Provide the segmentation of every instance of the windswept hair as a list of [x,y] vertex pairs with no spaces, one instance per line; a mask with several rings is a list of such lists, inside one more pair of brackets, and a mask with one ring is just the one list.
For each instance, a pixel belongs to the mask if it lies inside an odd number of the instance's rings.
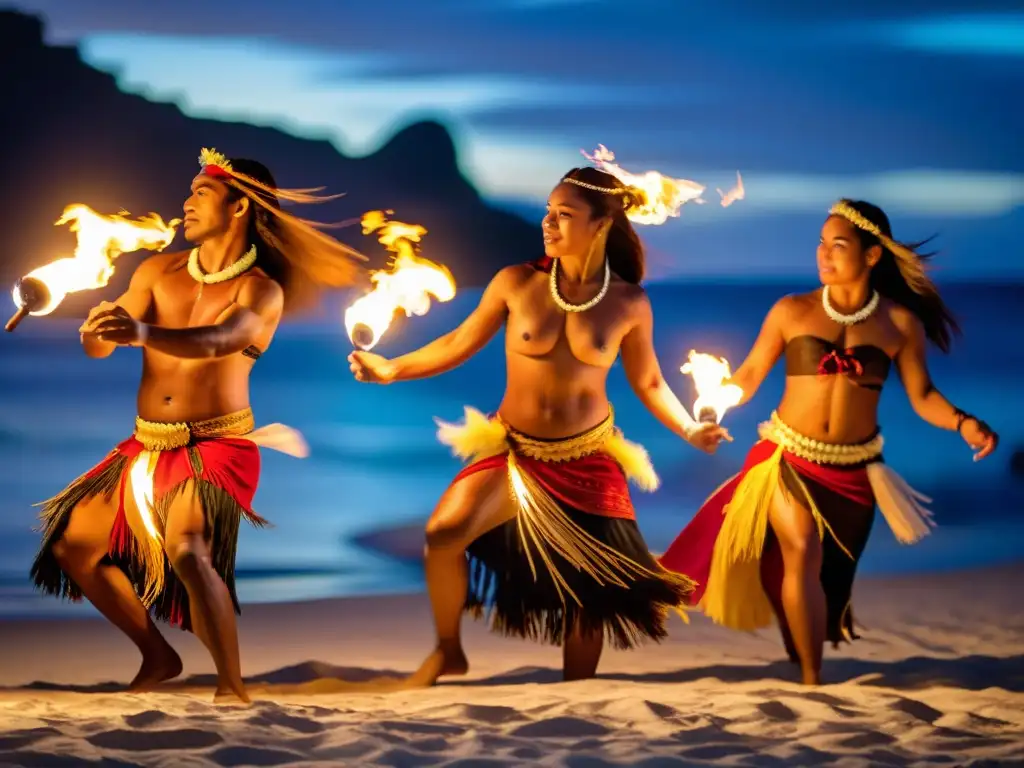
[[336,199],[343,195],[318,196],[322,188],[296,189],[280,189],[269,169],[258,161],[242,158],[230,159],[231,176],[216,176],[228,185],[230,198],[236,200],[245,195],[251,202],[251,215],[249,219],[249,240],[257,246],[257,265],[282,286],[285,298],[285,312],[292,313],[314,307],[324,289],[349,287],[360,282],[365,273],[360,263],[368,259],[362,254],[327,234],[322,230],[339,226],[311,221],[282,210],[281,201],[302,204],[321,203]]
[[889,218],[880,207],[865,201],[842,199],[832,208],[832,214],[845,218],[853,224],[862,247],[866,249],[876,245],[882,247],[883,255],[871,271],[871,286],[881,294],[909,310],[922,322],[927,338],[944,353],[950,350],[953,336],[962,333],[958,322],[940,295],[937,287],[927,274],[928,261],[935,256],[935,252],[923,253],[920,248],[932,239],[914,243],[904,243],[894,239]]
[[628,186],[611,174],[593,167],[572,168],[561,180],[573,184],[574,191],[585,201],[594,217],[608,217],[612,222],[605,249],[610,269],[620,278],[628,283],[639,284],[645,275],[645,248],[633,225],[627,217],[627,211],[634,206],[641,206],[645,204],[642,191]]

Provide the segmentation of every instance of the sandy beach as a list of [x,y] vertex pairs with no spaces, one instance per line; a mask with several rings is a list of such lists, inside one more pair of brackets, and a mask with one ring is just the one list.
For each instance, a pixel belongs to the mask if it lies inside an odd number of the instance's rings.
[[855,605],[864,637],[851,647],[828,651],[824,674],[831,683],[814,690],[801,688],[773,630],[754,636],[726,632],[696,614],[689,626],[674,618],[669,642],[631,653],[607,652],[597,680],[560,683],[559,650],[490,636],[482,624],[466,621],[466,644],[472,664],[469,676],[427,690],[395,691],[393,680],[416,666],[432,642],[431,626],[425,595],[249,606],[241,620],[243,662],[255,701],[251,707],[212,705],[211,664],[195,637],[169,632],[187,667],[182,679],[157,693],[135,695],[118,692],[136,670],[138,658],[130,643],[99,620],[67,619],[0,623],[0,765],[7,766],[449,766],[778,766],[999,766],[1024,764],[1024,622],[1019,585],[1024,582],[1024,564],[1007,568],[859,582]]

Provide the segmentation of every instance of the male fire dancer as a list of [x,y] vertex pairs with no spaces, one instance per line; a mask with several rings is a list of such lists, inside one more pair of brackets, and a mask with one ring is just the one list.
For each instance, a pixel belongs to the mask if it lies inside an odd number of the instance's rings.
[[254,364],[270,344],[283,314],[310,305],[323,288],[350,286],[362,278],[361,255],[321,231],[318,225],[281,210],[280,200],[303,203],[325,201],[312,190],[282,190],[264,164],[204,149],[184,209],[183,232],[194,248],[188,253],[156,254],[138,266],[125,293],[113,303],[103,302],[93,309],[80,329],[83,347],[90,358],[108,357],[118,345],[142,347],[143,368],[134,434],[112,450],[102,462],[43,505],[43,544],[31,571],[35,583],[43,592],[77,600],[84,596],[141,650],[142,665],[129,687],[140,692],[181,674],[182,661],[148,615],[195,632],[210,652],[219,675],[215,700],[249,700],[241,676],[235,613],[239,608],[233,580],[237,538],[242,517],[258,527],[266,522],[251,509],[260,471],[259,445],[303,456],[306,449],[300,435],[278,424],[256,430],[249,400],[249,377]]

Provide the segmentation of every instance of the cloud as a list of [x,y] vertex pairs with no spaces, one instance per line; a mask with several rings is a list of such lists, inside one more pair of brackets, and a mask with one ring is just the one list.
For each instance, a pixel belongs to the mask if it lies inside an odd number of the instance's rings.
[[[937,169],[907,169],[865,174],[827,174],[746,172],[741,168],[747,198],[728,208],[728,217],[780,212],[819,212],[837,197],[867,198],[898,214],[930,217],[977,218],[1000,216],[1024,205],[1024,174]],[[556,136],[526,140],[511,136],[479,135],[468,143],[467,170],[471,170],[485,194],[528,204],[542,204],[556,180],[571,167],[583,162],[578,146]],[[715,223],[723,216],[715,188],[727,189],[734,184],[736,169],[705,169],[668,165],[632,164],[621,156],[617,159],[631,172],[642,172],[654,168],[664,175],[694,180],[707,186],[705,206],[687,205],[685,216],[695,223]]]
[[747,199],[731,207],[729,211],[745,208],[751,211],[820,211],[823,202],[840,196],[867,199],[896,214],[948,218],[972,218],[1000,216],[1024,205],[1024,175],[1019,174],[940,170],[904,170],[858,176],[829,176],[756,174],[744,177]]
[[190,115],[238,120],[281,127],[299,136],[331,139],[344,153],[360,155],[375,151],[398,126],[429,113],[452,119],[467,119],[480,112],[513,107],[558,107],[644,98],[645,89],[608,87],[604,85],[481,73],[391,76],[387,70],[410,63],[399,54],[345,54],[288,45],[271,40],[126,34],[89,35],[81,42],[82,57],[94,67],[115,73],[122,88],[141,93],[154,100],[173,101]]
[[[710,205],[686,211],[688,220],[703,225],[723,220],[714,187],[731,185],[736,170],[743,171],[748,199],[730,209],[730,218],[777,212],[816,212],[840,194],[867,197],[909,215],[975,218],[998,216],[1022,205],[1021,176],[999,171],[1022,169],[1018,141],[1007,145],[1012,130],[985,117],[985,80],[974,84],[968,102],[961,98],[967,85],[919,62],[911,71],[931,79],[915,85],[909,75],[889,79],[880,91],[875,69],[837,96],[831,74],[808,70],[807,51],[777,52],[778,66],[801,66],[800,72],[771,75],[761,60],[756,71],[741,54],[727,66],[681,77],[688,54],[663,46],[664,28],[652,28],[650,39],[634,46],[621,39],[631,61],[664,53],[668,63],[629,83],[614,86],[570,55],[564,68],[550,65],[550,29],[526,38],[523,25],[506,24],[507,34],[489,34],[498,17],[467,11],[467,29],[440,49],[400,45],[354,48],[290,44],[271,38],[123,33],[87,34],[81,42],[85,60],[117,75],[121,86],[157,100],[177,102],[187,113],[276,126],[299,136],[330,139],[343,153],[358,155],[372,152],[407,121],[433,115],[453,127],[463,169],[488,197],[540,204],[563,172],[582,161],[578,151],[603,142],[616,151],[629,171],[657,170],[708,185]],[[836,56],[850,54],[848,43],[863,46],[865,31],[893,46],[959,44],[1011,50],[1024,27],[1024,17],[974,14],[889,21],[864,21],[818,43],[836,47]],[[952,103],[941,108],[927,90],[941,83]],[[554,13],[553,26],[560,28],[566,15]],[[678,79],[666,89],[663,75]],[[828,74],[827,88],[815,78]]]
[[875,37],[892,46],[932,53],[967,54],[982,56],[1001,56],[1024,57],[1024,14],[949,14],[941,16],[880,23],[871,27]]
[[470,128],[458,131],[457,142],[460,148],[460,163],[464,171],[471,176],[482,193],[489,197],[523,201],[527,203],[543,203],[554,184],[571,168],[584,162],[578,147],[563,138],[544,135],[528,136],[477,132]]

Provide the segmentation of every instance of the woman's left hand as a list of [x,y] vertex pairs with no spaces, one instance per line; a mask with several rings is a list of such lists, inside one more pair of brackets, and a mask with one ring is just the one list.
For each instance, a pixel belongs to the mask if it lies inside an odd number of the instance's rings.
[[986,457],[996,450],[1000,437],[984,422],[970,415],[961,423],[960,434],[970,447],[975,451],[974,460],[978,461]]

